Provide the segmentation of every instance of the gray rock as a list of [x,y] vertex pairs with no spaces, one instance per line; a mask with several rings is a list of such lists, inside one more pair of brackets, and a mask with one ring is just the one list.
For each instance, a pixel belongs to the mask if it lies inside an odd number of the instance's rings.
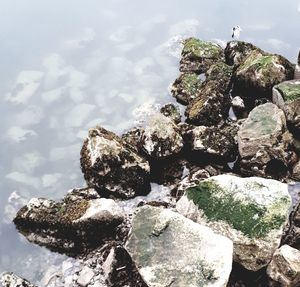
[[134,218],[131,232],[129,238],[125,247],[138,267],[141,275],[149,287],[163,287],[172,286],[176,287],[209,286],[226,286],[231,269],[232,261],[232,242],[228,238],[215,234],[210,228],[197,224],[170,210],[156,207],[145,206],[138,209]]
[[91,193],[86,198],[78,196],[78,189],[73,194],[69,193],[62,201],[56,202],[51,200],[40,198],[32,198],[29,203],[19,210],[14,220],[14,222],[19,231],[31,242],[47,247],[52,250],[69,254],[74,256],[92,248],[96,248],[105,240],[115,238],[117,226],[121,224],[124,219],[121,208],[111,199],[100,198],[90,199]]
[[108,131],[103,128],[98,126],[89,130],[89,135],[85,140],[81,152],[81,168],[88,186],[92,187],[100,191],[103,191],[121,198],[131,198],[138,194],[144,194],[150,191],[149,176],[150,168],[148,163],[143,157],[139,156],[133,148],[112,132]]
[[11,272],[5,272],[1,274],[0,275],[0,282],[3,286],[4,287],[35,287],[35,286],[25,279],[22,278]]
[[275,281],[279,282],[281,284],[280,286],[296,287],[300,285],[300,251],[287,245],[283,245],[278,249],[274,252],[272,260],[268,266],[267,270],[267,274]]
[[182,56],[180,63],[180,68],[179,68],[181,72],[194,72],[199,74],[205,72],[209,69],[211,65],[223,59],[224,58],[223,49],[218,45],[214,43],[210,42],[203,41],[199,39],[195,38],[189,38],[183,41],[183,48],[181,56]]
[[176,207],[179,213],[203,225],[210,227],[216,232],[233,240],[234,244],[234,260],[249,270],[256,271],[267,265],[271,259],[273,254],[280,244],[283,229],[288,220],[289,209],[291,205],[291,200],[286,184],[273,180],[255,177],[249,178],[241,178],[231,175],[223,175],[213,176],[201,181],[197,186],[193,186],[186,189],[184,194],[177,203]]
[[85,266],[80,272],[78,277],[77,282],[80,286],[85,287],[90,284],[90,283],[92,279],[95,275],[92,269],[87,266]]
[[245,114],[246,110],[245,104],[242,98],[238,96],[237,96],[233,98],[231,102],[232,108],[234,112],[237,117],[241,117]]
[[238,132],[238,147],[241,159],[240,165],[242,173],[248,175],[255,175],[265,177],[270,177],[279,178],[285,176],[290,165],[292,138],[291,134],[286,130],[286,121],[284,112],[275,105],[271,103],[266,103],[255,108],[251,111],[248,117],[242,124]]
[[149,120],[143,131],[141,138],[141,141],[143,148],[148,155],[154,158],[159,159],[166,158],[178,154],[181,150],[183,146],[183,140],[179,132],[179,129],[171,119],[165,116],[160,113],[156,113]]
[[286,81],[274,86],[272,91],[273,97],[273,102],[280,108],[285,112],[286,118],[288,123],[296,130],[300,133],[300,80],[292,80],[290,81]]

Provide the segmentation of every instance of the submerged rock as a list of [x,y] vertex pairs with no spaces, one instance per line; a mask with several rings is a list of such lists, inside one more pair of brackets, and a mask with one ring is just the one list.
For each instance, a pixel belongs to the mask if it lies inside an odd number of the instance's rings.
[[277,249],[273,256],[272,260],[269,265],[267,269],[267,273],[273,280],[278,282],[283,286],[296,287],[300,285],[300,251],[287,245],[284,245]]
[[189,72],[185,73],[182,73],[175,81],[172,85],[171,88],[171,92],[178,102],[184,105],[188,105],[198,94],[199,89],[202,83],[202,82],[199,78],[198,74],[190,72],[188,73]]
[[187,122],[195,125],[199,125],[210,126],[215,125],[219,123],[223,120],[227,118],[230,105],[230,101],[229,92],[231,81],[232,71],[233,73],[232,67],[228,66],[223,63],[218,63],[213,65],[207,73],[207,77],[206,81],[202,84],[198,92],[198,96],[191,102],[189,104],[185,112]]
[[240,165],[242,173],[248,175],[256,175],[264,177],[269,177],[280,178],[286,175],[289,167],[292,154],[291,150],[292,144],[292,137],[286,128],[286,122],[284,112],[275,105],[271,103],[266,103],[255,108],[251,111],[248,117],[241,126],[238,132],[238,146],[241,159]]
[[129,238],[125,247],[138,267],[141,275],[146,283],[150,287],[164,287],[171,286],[178,287],[215,286],[217,287],[226,286],[231,269],[232,261],[232,241],[225,237],[215,234],[210,228],[197,224],[170,210],[161,208],[147,206],[143,206],[137,210]]
[[27,280],[22,278],[11,272],[5,272],[1,274],[0,275],[0,285],[1,283],[3,287],[37,287],[28,281]]
[[233,95],[242,97],[244,99],[246,106],[253,107],[255,100],[262,98],[266,98],[271,99],[273,86],[287,80],[293,79],[294,75],[294,65],[282,56],[278,55],[267,54],[260,51],[254,50],[247,57],[236,70],[234,78],[234,82]]
[[52,250],[65,253],[72,255],[76,255],[98,246],[105,240],[115,238],[117,226],[121,224],[124,219],[121,209],[112,199],[98,198],[83,198],[74,194],[68,194],[62,201],[58,202],[41,198],[34,198],[30,200],[28,204],[19,210],[14,220],[17,228],[29,241],[47,247]]
[[287,189],[287,185],[274,180],[264,179],[256,177],[250,178],[241,178],[231,175],[218,175],[202,181],[197,185],[186,189],[184,195],[177,203],[176,207],[179,213],[199,223],[207,226],[211,228],[217,233],[221,234],[233,240],[234,244],[234,260],[249,270],[256,271],[267,265],[271,259],[274,252],[279,246],[284,227],[288,220],[288,214],[291,203],[291,199]]
[[210,42],[203,41],[199,39],[195,38],[189,38],[184,40],[183,44],[182,57],[180,62],[180,66],[179,70],[182,72],[194,72],[199,74],[207,71],[210,67],[213,64],[224,58],[223,50],[220,46],[214,43]]
[[170,156],[178,154],[181,150],[183,146],[183,140],[179,132],[179,129],[171,119],[159,113],[152,115],[149,121],[145,127],[141,136],[141,143],[144,150],[148,155],[154,158],[159,159],[166,158]]
[[224,51],[226,63],[229,65],[239,66],[251,52],[255,50],[258,51],[262,52],[259,48],[250,43],[245,42],[241,41],[235,41],[235,40],[227,43],[226,47]]
[[279,84],[273,87],[273,102],[280,108],[285,112],[286,117],[287,121],[296,131],[300,132],[300,80],[294,80],[290,81],[286,81]]
[[103,191],[118,197],[125,198],[130,198],[140,194],[144,194],[150,191],[149,175],[150,169],[148,162],[144,158],[137,154],[136,150],[129,145],[115,134],[99,126],[89,130],[89,135],[85,140],[81,152],[81,168],[88,186],[95,188],[98,191]]

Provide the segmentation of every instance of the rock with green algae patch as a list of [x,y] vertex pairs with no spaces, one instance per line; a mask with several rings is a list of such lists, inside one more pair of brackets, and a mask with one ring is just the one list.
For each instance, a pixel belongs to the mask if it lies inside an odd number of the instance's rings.
[[171,103],[168,103],[161,107],[160,112],[161,113],[165,116],[169,118],[174,121],[175,124],[179,124],[181,122],[181,118],[180,111],[178,105],[175,105]]
[[296,130],[300,133],[300,80],[292,80],[290,81],[286,81],[279,84],[273,87],[273,102],[280,108],[284,111],[287,119],[288,124],[290,124]]
[[287,130],[284,112],[274,104],[270,103],[266,103],[255,108],[251,111],[248,117],[241,126],[238,132],[238,146],[241,159],[240,164],[241,172],[246,175],[253,175],[274,178],[281,178],[286,176],[290,167],[293,153],[293,140],[291,135]]
[[193,100],[189,104],[185,112],[187,122],[196,125],[201,125],[210,126],[215,125],[227,118],[230,105],[230,98],[229,93],[233,68],[221,62],[218,62],[210,68],[207,72],[207,78],[202,84],[198,91],[198,96]]
[[210,228],[197,224],[177,213],[170,210],[157,207],[143,206],[137,210],[132,223],[132,229],[125,247],[139,269],[139,271],[145,282],[150,287],[165,287],[169,286],[178,287],[196,287],[213,286],[217,287],[226,286],[232,267],[232,241],[225,237],[215,234]]
[[179,70],[182,72],[194,72],[198,74],[206,72],[210,67],[214,63],[224,59],[224,55],[223,50],[220,46],[214,43],[201,40],[193,37],[184,40],[183,45],[183,49],[181,55],[182,57],[180,62],[180,66]]
[[197,185],[186,189],[184,195],[177,203],[176,207],[179,213],[199,223],[207,226],[211,228],[217,233],[221,234],[233,240],[234,244],[234,260],[249,270],[256,271],[267,265],[271,259],[274,252],[279,246],[284,227],[288,220],[289,209],[291,205],[291,200],[288,190],[287,185],[277,181],[255,177],[247,178],[241,178],[231,175],[218,175],[202,181]]
[[238,67],[235,73],[234,78],[233,95],[242,97],[247,105],[251,108],[254,104],[255,100],[262,98],[267,98],[271,99],[273,86],[287,80],[293,79],[294,75],[294,65],[282,56],[274,54],[267,54],[258,50],[253,50]]
[[196,73],[188,72],[186,73],[182,73],[175,81],[172,85],[171,88],[171,92],[178,102],[184,105],[188,105],[198,94],[199,89],[202,83],[202,81],[198,76]]
[[92,189],[84,189],[81,193],[80,189],[74,189],[61,201],[57,201],[41,198],[33,198],[23,207],[19,210],[14,220],[16,227],[29,241],[59,252],[68,254],[75,256],[100,245],[105,240],[114,238],[116,234],[116,228],[123,222],[124,218],[121,208],[112,199],[100,198],[96,191]]
[[116,197],[127,198],[131,198],[140,194],[145,194],[150,191],[150,184],[149,179],[150,167],[148,161],[137,153],[137,151],[134,147],[123,140],[115,134],[99,126],[95,128],[91,128],[88,135],[83,144],[81,151],[81,159],[80,157],[81,168],[88,186],[94,188],[101,193],[103,192]]
[[30,282],[26,280],[11,272],[4,272],[0,274],[0,284],[3,284],[0,286],[7,287],[35,287],[37,286],[30,283]]

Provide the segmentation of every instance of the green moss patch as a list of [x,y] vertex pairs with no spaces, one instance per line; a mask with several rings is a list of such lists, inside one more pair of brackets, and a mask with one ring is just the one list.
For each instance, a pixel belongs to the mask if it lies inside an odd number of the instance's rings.
[[186,93],[187,93],[192,96],[196,94],[201,85],[202,81],[199,79],[197,74],[193,73],[186,73],[182,75],[182,86]]
[[287,83],[283,83],[276,86],[276,88],[280,91],[285,101],[290,102],[300,99],[300,84]]
[[183,55],[188,54],[190,54],[190,56],[199,57],[209,57],[207,58],[219,56],[218,55],[222,52],[221,48],[214,44],[209,42],[206,42],[196,38],[189,38],[184,41],[184,45],[182,53]]
[[249,202],[245,203],[235,198],[232,194],[224,193],[224,190],[217,184],[211,181],[203,181],[198,186],[189,188],[186,191],[186,195],[188,199],[193,201],[196,206],[203,211],[208,220],[213,221],[224,221],[230,224],[235,229],[240,231],[250,238],[261,238],[267,235],[271,230],[279,228],[285,221],[285,217],[275,214],[273,215],[267,214],[267,209],[254,203]]

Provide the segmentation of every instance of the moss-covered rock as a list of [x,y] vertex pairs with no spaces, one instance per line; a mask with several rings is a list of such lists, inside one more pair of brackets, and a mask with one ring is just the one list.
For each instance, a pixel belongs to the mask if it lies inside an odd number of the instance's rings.
[[254,45],[253,44],[241,41],[235,41],[235,40],[227,43],[226,47],[224,51],[226,63],[229,65],[233,65],[236,67],[240,65],[251,52],[255,50],[258,51],[263,52],[259,48]]
[[52,250],[73,255],[84,252],[88,249],[96,247],[106,239],[113,238],[116,232],[116,228],[124,219],[121,209],[112,199],[99,198],[99,195],[94,190],[88,189],[80,190],[76,189],[66,195],[62,201],[55,201],[42,198],[32,198],[29,203],[20,209],[15,217],[14,222],[19,231],[30,241],[46,247]]
[[173,121],[169,118],[160,113],[157,113],[152,116],[147,123],[144,129],[142,134],[141,139],[142,146],[145,152],[151,157],[158,159],[162,159],[178,154],[181,150],[183,146],[183,140],[179,132],[178,128]]
[[170,210],[156,207],[145,206],[138,209],[133,219],[132,228],[129,238],[125,247],[138,267],[141,275],[149,287],[160,287],[171,286],[178,287],[226,286],[231,269],[232,259],[232,242],[228,238],[215,234],[210,228],[197,224]]
[[203,41],[199,39],[195,38],[189,38],[184,40],[182,53],[182,57],[180,63],[180,68],[179,68],[181,72],[194,72],[199,74],[207,71],[213,63],[223,59],[224,57],[223,51],[221,47],[215,43]]
[[287,223],[289,210],[291,203],[291,199],[287,189],[287,185],[273,180],[268,180],[260,178],[241,178],[231,175],[220,175],[201,181],[197,186],[193,186],[186,189],[184,195],[177,203],[177,210],[182,214],[193,220],[210,227],[216,232],[231,238],[234,242],[234,260],[242,265],[247,269],[255,271],[267,265],[271,258],[273,253],[279,245],[285,224]]
[[298,132],[300,132],[300,80],[292,80],[290,81],[286,81],[279,84],[273,87],[273,102],[284,111],[289,125]]
[[179,124],[181,121],[181,117],[179,107],[171,103],[167,104],[165,104],[165,105],[161,107],[160,112],[165,116],[169,118],[174,121],[175,124]]
[[119,137],[113,133],[99,126],[98,127],[90,129],[88,136],[85,140],[81,152],[81,168],[88,186],[95,188],[100,192],[105,192],[121,198],[128,198],[133,197],[137,194],[144,194],[150,191],[149,175],[150,169],[148,162],[144,158],[137,154],[136,150],[130,145],[129,145]]
[[186,105],[190,103],[198,94],[199,89],[202,83],[202,81],[201,81],[196,73],[188,72],[190,73],[182,73],[175,81],[172,85],[171,88],[171,92],[178,102],[184,105]]
[[257,107],[251,111],[248,117],[241,126],[238,132],[238,146],[241,159],[240,165],[242,173],[249,175],[255,175],[264,177],[279,178],[286,176],[291,164],[292,146],[292,137],[286,128],[286,121],[284,112],[275,105],[271,103],[267,103]]
[[231,82],[231,78],[233,69],[227,65],[223,63],[219,62],[212,66],[207,73],[207,79],[203,83],[198,91],[198,96],[191,102],[189,104],[185,112],[187,119],[185,120],[189,123],[196,125],[203,125],[208,126],[215,125],[219,123],[226,118],[227,118],[230,105],[230,100],[229,93]]
[[254,49],[245,59],[236,70],[234,78],[234,82],[233,95],[242,97],[249,108],[253,107],[255,100],[261,98],[267,98],[271,99],[273,86],[287,80],[293,79],[294,75],[294,65],[282,56],[273,54],[268,54]]

